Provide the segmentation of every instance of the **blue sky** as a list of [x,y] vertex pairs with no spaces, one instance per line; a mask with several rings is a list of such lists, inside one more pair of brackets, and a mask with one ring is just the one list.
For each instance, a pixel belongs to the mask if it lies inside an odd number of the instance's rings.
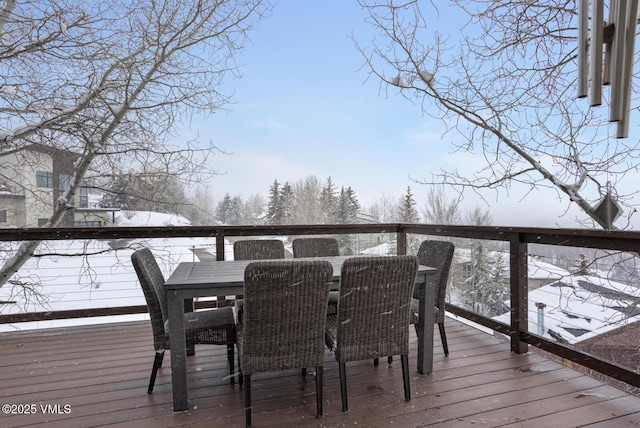
[[[213,156],[211,167],[224,174],[212,179],[211,190],[216,201],[227,193],[245,198],[256,192],[266,196],[273,180],[294,182],[312,174],[323,180],[330,176],[337,186],[352,186],[363,206],[372,205],[383,193],[400,198],[410,185],[420,210],[424,205],[428,188],[413,181],[429,177],[440,169],[471,168],[475,161],[470,154],[452,153],[451,136],[441,137],[445,127],[436,120],[422,115],[421,108],[401,97],[396,89],[381,93],[378,81],[374,78],[369,79],[362,55],[356,50],[352,36],[365,45],[375,35],[370,25],[365,22],[366,14],[355,1],[333,0],[317,2],[287,0],[276,2],[272,16],[260,22],[250,36],[252,41],[237,59],[243,77],[226,81],[226,92],[234,92],[234,104],[210,117],[192,120],[189,130],[210,141],[229,154]],[[522,201],[528,190],[515,187],[496,198],[494,192],[485,196],[492,206],[480,205],[492,212],[495,224],[536,226],[575,225],[573,211],[558,220],[567,208],[566,202],[558,202],[555,192],[530,194]],[[456,33],[463,22],[443,1],[437,25],[442,33]],[[471,208],[480,201],[471,194],[465,194],[465,208]]]

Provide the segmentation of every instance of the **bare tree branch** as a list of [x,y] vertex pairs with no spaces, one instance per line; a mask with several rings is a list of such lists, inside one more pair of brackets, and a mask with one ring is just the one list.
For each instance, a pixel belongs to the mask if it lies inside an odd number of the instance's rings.
[[369,23],[379,31],[379,36],[369,42],[355,41],[372,76],[379,80],[383,91],[399,91],[402,96],[420,105],[424,114],[441,120],[446,129],[444,136],[455,133],[454,150],[476,154],[480,159],[477,171],[439,171],[421,183],[452,185],[462,191],[470,189],[480,194],[482,189],[507,190],[515,183],[525,184],[532,191],[543,187],[557,190],[559,197],[577,206],[595,223],[605,228],[610,227],[594,213],[594,206],[608,191],[613,191],[620,202],[633,211],[632,193],[617,192],[639,167],[640,146],[637,141],[611,141],[606,112],[597,111],[575,97],[576,17],[575,2],[569,0],[496,2],[484,0],[458,0],[453,3],[468,15],[468,22],[459,33],[446,37],[436,31],[432,10],[417,2],[375,4],[360,0],[361,6],[369,11]]

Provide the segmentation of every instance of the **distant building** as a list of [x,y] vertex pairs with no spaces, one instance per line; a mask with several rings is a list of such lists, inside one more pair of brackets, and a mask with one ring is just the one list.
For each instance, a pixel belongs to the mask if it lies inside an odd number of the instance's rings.
[[[0,152],[0,228],[13,227],[42,227],[53,214],[57,202],[70,185],[70,181],[74,171],[74,163],[81,156],[72,152],[39,145],[31,145],[24,147]],[[108,224],[114,210],[95,209],[89,206],[88,186],[82,186],[75,198],[74,208],[66,212],[58,227],[99,227]]]
[[[529,255],[527,260],[528,266],[527,282],[529,291],[533,290],[570,276],[570,272],[552,264],[541,261],[539,257]],[[463,287],[465,282],[473,274],[473,262],[471,256],[471,250],[464,248],[457,248],[454,258],[450,275],[453,286]],[[504,264],[504,281],[505,287],[508,287],[510,276],[509,271],[510,259],[508,253],[503,253],[501,259]],[[491,260],[495,259],[498,252],[490,251]]]

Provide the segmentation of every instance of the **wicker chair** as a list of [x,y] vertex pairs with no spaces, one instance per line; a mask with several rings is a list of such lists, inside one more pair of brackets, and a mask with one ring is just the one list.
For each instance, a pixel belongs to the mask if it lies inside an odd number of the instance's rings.
[[[438,323],[444,354],[448,355],[449,353],[444,324],[445,314],[446,287],[448,282],[449,274],[455,248],[453,243],[444,241],[440,241],[426,240],[421,243],[417,256],[420,264],[437,268],[438,272],[435,281],[436,285],[434,321]],[[411,306],[411,323],[416,326],[416,331],[419,335],[417,324],[419,320],[418,313],[419,301],[415,294]]]
[[[234,260],[260,260],[283,259],[285,258],[285,251],[283,242],[279,240],[263,240],[257,239],[255,240],[242,240],[234,242]],[[235,295],[235,302],[236,312],[241,315],[243,304],[243,295]]]
[[340,256],[338,241],[334,238],[316,237],[310,237],[308,238],[297,238],[292,241],[292,245],[294,258],[312,257],[335,256]]
[[327,316],[326,344],[334,353],[339,365],[343,412],[348,410],[346,375],[346,362],[397,355],[401,355],[405,399],[409,402],[411,398],[408,368],[410,304],[419,264],[416,256],[387,256],[351,258],[345,261],[342,267],[340,283],[340,298],[337,315]]
[[281,259],[285,258],[284,244],[279,240],[242,240],[234,242],[234,260],[254,260],[277,259]]
[[264,372],[316,366],[317,416],[322,416],[322,387],[324,358],[325,354],[323,338],[326,322],[326,309],[332,278],[332,267],[328,261],[289,261],[260,261],[249,264],[245,271],[245,290],[244,309],[237,326],[237,340],[240,364],[245,392],[246,425],[251,426],[251,374],[258,372]]
[[[164,286],[165,279],[153,255],[149,249],[145,248],[134,252],[131,256],[132,263],[137,274],[144,293],[150,315],[155,348],[156,352],[147,393],[152,394],[157,373],[162,364],[165,352],[169,347],[166,292]],[[230,383],[235,384],[234,369],[235,324],[232,307],[185,313],[185,325],[190,326],[186,331],[187,344],[210,344],[227,346],[227,354],[230,370]]]
[[[310,237],[308,238],[297,238],[292,241],[292,245],[294,258],[340,256],[338,240],[334,238],[316,237]],[[328,314],[333,314],[337,313],[337,306],[339,298],[339,291],[331,291],[329,297]]]

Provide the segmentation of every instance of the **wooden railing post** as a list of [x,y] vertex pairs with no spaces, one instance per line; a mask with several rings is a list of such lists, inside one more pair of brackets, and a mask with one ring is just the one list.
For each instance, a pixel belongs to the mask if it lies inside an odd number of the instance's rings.
[[527,343],[521,340],[521,333],[528,333],[528,247],[526,242],[523,242],[519,233],[514,233],[510,239],[510,300],[511,304],[510,321],[511,328],[510,329],[511,351],[518,354],[522,354],[528,352],[528,347]]
[[219,261],[224,261],[225,259],[225,248],[224,243],[225,237],[224,232],[218,232],[215,234],[216,242],[216,260]]
[[397,238],[397,255],[406,255],[407,249],[407,235],[402,225],[398,225]]

